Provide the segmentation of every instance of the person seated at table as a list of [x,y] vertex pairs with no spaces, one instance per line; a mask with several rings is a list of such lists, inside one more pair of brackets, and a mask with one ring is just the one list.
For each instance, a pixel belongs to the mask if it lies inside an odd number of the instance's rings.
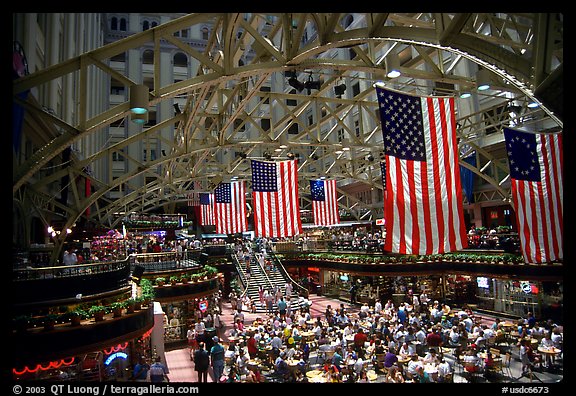
[[451,366],[450,365],[446,359],[442,356],[440,359],[440,363],[438,365],[438,382],[447,382],[451,381],[452,375],[453,375]]
[[[542,338],[538,346],[547,349],[551,349],[555,347],[554,343],[551,337],[551,331],[546,331],[544,338]],[[545,359],[544,366],[546,367],[550,367],[554,362],[554,354],[545,353]]]
[[344,360],[343,354],[341,346],[337,346],[331,360],[332,365],[334,365],[338,368],[338,372],[342,370],[342,364]]
[[230,343],[227,350],[225,351],[224,358],[228,365],[232,365],[235,361],[236,356],[236,352],[234,343]]
[[403,375],[401,370],[399,369],[397,365],[392,365],[394,366],[391,366],[385,378],[385,382],[388,383],[404,383],[405,379]]
[[552,331],[551,338],[553,342],[555,347],[559,349],[562,349],[563,345],[563,332],[559,326],[552,327]]
[[423,359],[424,364],[434,364],[436,365],[440,363],[440,359],[435,348],[431,348],[426,354]]
[[362,370],[363,371],[365,369],[366,361],[364,361],[362,357],[358,357],[355,361],[352,367],[352,371],[357,375],[355,376],[359,376]]
[[451,328],[452,327],[452,323],[447,316],[443,315],[441,318],[440,325],[442,328],[447,329]]
[[524,322],[524,320],[523,319],[519,319],[517,322],[517,334],[519,338],[523,338],[529,335],[530,335],[531,331],[530,330]]
[[237,354],[235,363],[237,368],[240,375],[246,375],[248,374],[248,370],[247,368],[250,357],[245,348],[239,348],[238,354]]
[[332,364],[330,365],[329,365],[325,374],[326,378],[326,382],[331,382],[335,383],[342,382],[341,373],[341,371],[336,365]]
[[248,373],[246,377],[246,382],[251,383],[258,383],[265,382],[265,377],[262,375],[258,366],[255,365],[250,367]]
[[463,358],[462,364],[463,364],[465,371],[471,373],[475,373],[481,371],[482,364],[481,360],[477,354],[475,348],[470,348],[466,353]]
[[344,336],[352,336],[354,335],[356,331],[355,330],[352,322],[350,322],[344,327],[343,332]]
[[355,360],[359,357],[358,356],[352,344],[349,344],[344,351],[344,353],[343,357],[345,362],[347,363],[351,360]]
[[478,349],[485,349],[487,345],[487,340],[484,334],[484,330],[480,330],[477,337],[474,341]]
[[237,370],[236,366],[232,365],[230,368],[230,369],[227,376],[226,383],[234,383],[241,382],[241,376],[238,372],[238,368]]
[[429,373],[425,371],[423,366],[419,366],[415,368],[415,374],[411,376],[415,383],[428,383],[432,382]]
[[369,379],[367,372],[367,370],[361,370],[359,374],[357,379],[354,381],[357,383],[369,383],[373,382]]
[[350,322],[349,318],[346,314],[344,310],[342,310],[344,309],[340,310],[338,315],[336,316],[335,320],[335,324],[341,328],[345,328],[348,324]]
[[411,354],[411,359],[408,363],[406,369],[406,376],[410,379],[414,378],[417,374],[417,368],[419,367],[423,367],[423,362],[422,362],[417,354],[413,354],[412,356]]
[[291,336],[287,341],[286,355],[286,359],[293,359],[296,355],[297,351],[295,345],[295,341]]
[[401,345],[401,346],[398,353],[402,356],[410,356],[416,353],[414,346],[405,342]]
[[285,359],[286,355],[284,351],[281,351],[277,358],[275,359],[273,369],[273,375],[277,378],[284,380],[285,380],[289,377],[290,371],[287,363]]

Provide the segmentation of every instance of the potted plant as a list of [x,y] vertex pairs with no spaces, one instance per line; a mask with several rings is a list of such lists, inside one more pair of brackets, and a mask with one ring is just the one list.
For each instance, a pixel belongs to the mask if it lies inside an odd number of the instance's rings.
[[110,304],[110,309],[112,310],[114,319],[122,316],[123,309],[124,309],[126,304],[125,303],[120,301],[117,301]]
[[23,332],[27,330],[30,327],[31,323],[31,316],[26,314],[22,314],[24,315],[19,315],[15,317],[14,317],[12,321],[14,330],[18,332]]
[[100,305],[95,305],[90,307],[88,311],[90,316],[94,318],[96,322],[104,320],[104,316],[107,312],[107,307]]
[[127,310],[127,313],[133,313],[135,310],[137,303],[136,299],[134,298],[130,298],[124,302]]
[[58,320],[59,315],[55,314],[48,314],[43,317],[43,324],[44,330],[49,331],[54,329],[57,318]]
[[190,275],[187,273],[183,273],[180,278],[180,281],[185,284],[186,283],[188,283],[190,279]]
[[175,275],[173,275],[169,278],[171,285],[176,285],[180,279],[179,276]]
[[156,286],[157,284],[160,288],[161,287],[165,284],[166,280],[166,278],[164,277],[157,277],[155,280]]
[[70,312],[69,313],[69,314],[71,326],[76,326],[80,325],[82,320],[88,318],[88,314],[85,309],[77,308]]

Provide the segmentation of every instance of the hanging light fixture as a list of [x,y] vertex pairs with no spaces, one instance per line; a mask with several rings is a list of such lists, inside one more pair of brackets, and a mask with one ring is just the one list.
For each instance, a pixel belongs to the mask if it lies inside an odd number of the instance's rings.
[[345,83],[341,83],[341,84],[334,86],[334,92],[336,96],[336,97],[341,98],[344,93],[346,90],[346,85]]
[[130,110],[132,114],[144,114],[148,112],[148,105],[149,91],[148,86],[142,84],[138,84],[130,87]]
[[391,78],[395,78],[400,76],[401,75],[400,66],[400,61],[398,55],[395,53],[390,53],[386,56],[385,60],[385,64],[387,73],[387,77]]
[[477,88],[479,91],[483,91],[488,89],[490,88],[490,84],[492,81],[492,76],[491,72],[487,69],[479,69],[476,75]]
[[145,113],[140,114],[136,113],[132,113],[131,116],[131,121],[137,124],[145,124],[147,123],[149,119],[148,117],[149,113],[147,112]]

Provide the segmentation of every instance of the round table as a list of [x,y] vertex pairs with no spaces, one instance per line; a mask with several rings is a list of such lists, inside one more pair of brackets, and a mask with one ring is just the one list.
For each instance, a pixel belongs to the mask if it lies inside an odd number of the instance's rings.
[[324,372],[320,370],[311,370],[307,372],[306,371],[306,376],[309,380],[309,382],[316,383],[322,383],[326,382],[326,378]]
[[399,355],[397,356],[398,360],[398,364],[399,363],[403,364],[409,362],[411,360],[411,356],[407,355],[406,356]]
[[537,349],[540,353],[552,355],[552,356],[561,353],[561,349],[554,347],[545,347],[539,346]]

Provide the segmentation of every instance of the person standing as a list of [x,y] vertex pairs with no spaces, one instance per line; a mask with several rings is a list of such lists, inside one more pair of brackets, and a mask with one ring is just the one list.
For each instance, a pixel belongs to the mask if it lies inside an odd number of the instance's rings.
[[149,369],[150,369],[150,365],[148,365],[146,361],[144,356],[141,356],[138,362],[134,367],[132,378],[133,380],[141,382],[146,381]]
[[213,340],[214,344],[210,351],[210,356],[211,364],[213,369],[214,377],[214,382],[218,383],[223,374],[225,365],[224,356],[225,352],[224,348],[220,343],[219,336],[214,336],[212,340]]
[[210,365],[210,356],[209,352],[205,348],[205,342],[200,342],[197,349],[194,352],[193,357],[195,368],[196,373],[197,371],[198,378],[198,382],[202,382],[207,383],[208,374],[208,370]]
[[149,370],[150,374],[150,382],[156,383],[157,382],[169,382],[168,371],[167,367],[161,362],[160,356],[157,356],[154,363],[151,365]]

